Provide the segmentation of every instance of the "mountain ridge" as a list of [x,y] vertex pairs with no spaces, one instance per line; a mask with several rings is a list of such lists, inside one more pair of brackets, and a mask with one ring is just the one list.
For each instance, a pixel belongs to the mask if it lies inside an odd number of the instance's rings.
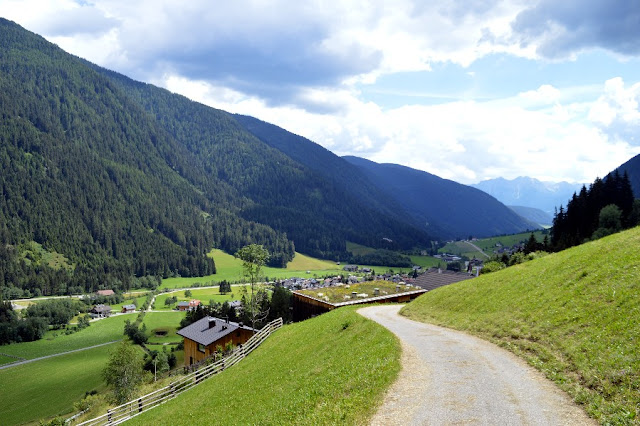
[[506,205],[512,205],[536,208],[541,210],[549,214],[553,214],[555,209],[567,204],[574,192],[579,192],[583,184],[579,183],[541,181],[537,179],[525,176],[521,176],[510,180],[501,177],[493,179],[489,179],[475,184],[469,185],[491,195]]
[[538,228],[538,225],[523,218],[491,196],[478,189],[436,176],[426,172],[395,164],[381,164],[354,156],[344,156],[346,160],[367,174],[373,182],[388,193],[393,195],[400,205],[413,214],[416,219],[444,230],[449,238],[465,238],[470,235],[480,237],[521,232]]

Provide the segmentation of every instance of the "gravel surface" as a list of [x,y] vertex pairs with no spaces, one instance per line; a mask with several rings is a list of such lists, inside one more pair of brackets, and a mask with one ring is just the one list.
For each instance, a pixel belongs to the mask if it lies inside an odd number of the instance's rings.
[[397,381],[388,392],[378,412],[372,421],[374,425],[402,424],[409,425],[585,425],[596,424],[560,390],[539,372],[511,353],[483,340],[463,333],[432,325],[413,321],[397,314],[402,305],[383,305],[359,309],[359,313],[383,325],[399,337],[403,347],[402,365],[403,369]]

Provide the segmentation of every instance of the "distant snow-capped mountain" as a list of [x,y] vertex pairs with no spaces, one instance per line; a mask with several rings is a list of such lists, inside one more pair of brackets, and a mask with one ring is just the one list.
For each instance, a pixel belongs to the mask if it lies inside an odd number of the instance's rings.
[[517,206],[531,207],[539,209],[549,214],[553,214],[555,208],[561,205],[565,206],[574,193],[580,190],[583,184],[579,183],[557,182],[546,182],[530,177],[518,177],[512,180],[501,178],[486,180],[476,184],[470,185],[493,196],[506,205]]

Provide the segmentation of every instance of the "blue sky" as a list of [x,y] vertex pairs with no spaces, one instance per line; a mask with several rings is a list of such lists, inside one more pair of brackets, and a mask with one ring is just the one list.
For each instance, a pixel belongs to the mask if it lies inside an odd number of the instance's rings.
[[271,0],[234,1],[120,0],[77,1],[71,0],[0,0],[0,15],[36,32],[69,52],[141,81],[152,83],[219,109],[255,116],[313,140],[340,155],[358,155],[375,161],[402,164],[464,183],[473,183],[490,178],[528,176],[547,181],[590,182],[640,153],[640,107],[640,2],[625,0],[453,0],[425,2],[418,0],[361,0],[348,2]]

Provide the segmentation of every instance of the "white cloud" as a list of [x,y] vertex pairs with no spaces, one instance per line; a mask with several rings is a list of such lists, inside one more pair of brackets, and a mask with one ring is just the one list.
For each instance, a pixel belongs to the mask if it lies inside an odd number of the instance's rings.
[[[307,95],[320,101],[331,99],[340,106],[341,114],[316,114],[291,106],[272,108],[257,99],[211,86],[205,82],[191,83],[171,77],[166,84],[172,90],[179,91],[206,104],[234,112],[251,115],[275,124],[319,143],[339,155],[358,155],[374,161],[402,164],[463,183],[470,183],[501,176],[507,178],[528,175],[544,180],[557,181],[590,182],[597,176],[602,176],[640,152],[640,148],[610,136],[585,118],[585,113],[599,103],[599,98],[589,103],[567,101],[567,93],[583,93],[572,88],[565,90],[545,85],[534,91],[524,92],[512,98],[486,102],[462,101],[436,105],[414,105],[385,110],[370,102],[361,102],[356,92],[317,90]],[[610,94],[612,84],[607,82],[605,92]],[[552,104],[550,108],[539,108],[540,103]],[[621,102],[629,109],[632,102]]]
[[[382,75],[408,71],[428,71],[436,61],[466,66],[494,52],[535,59],[540,54],[539,47],[551,39],[571,37],[571,22],[551,18],[548,26],[537,32],[538,17],[557,16],[551,1],[539,2],[546,7],[520,14],[531,5],[527,0],[468,2],[461,0],[443,0],[438,2],[365,0],[353,2],[294,2],[283,0],[258,0],[210,3],[200,0],[185,2],[174,0],[104,0],[88,3],[65,0],[2,0],[0,14],[42,34],[70,52],[135,78],[154,83],[216,108],[251,115],[318,142],[339,155],[355,154],[380,162],[400,163],[465,183],[501,176],[511,178],[526,174],[544,180],[593,181],[639,152],[632,144],[640,122],[638,107],[640,83],[625,86],[621,78],[609,80],[604,86],[566,87],[548,83],[506,99],[454,101],[432,105],[408,105],[393,107],[364,100],[356,88],[363,84],[374,85]],[[474,82],[487,78],[476,71],[468,71]],[[593,22],[591,13],[579,22]]]
[[616,121],[636,125],[640,125],[640,112],[638,105],[640,98],[640,83],[633,84],[628,88],[626,88],[624,82],[620,76],[606,81],[604,89],[604,94],[598,98],[597,102],[593,106],[589,114],[589,118],[594,122],[604,126],[610,126]]

